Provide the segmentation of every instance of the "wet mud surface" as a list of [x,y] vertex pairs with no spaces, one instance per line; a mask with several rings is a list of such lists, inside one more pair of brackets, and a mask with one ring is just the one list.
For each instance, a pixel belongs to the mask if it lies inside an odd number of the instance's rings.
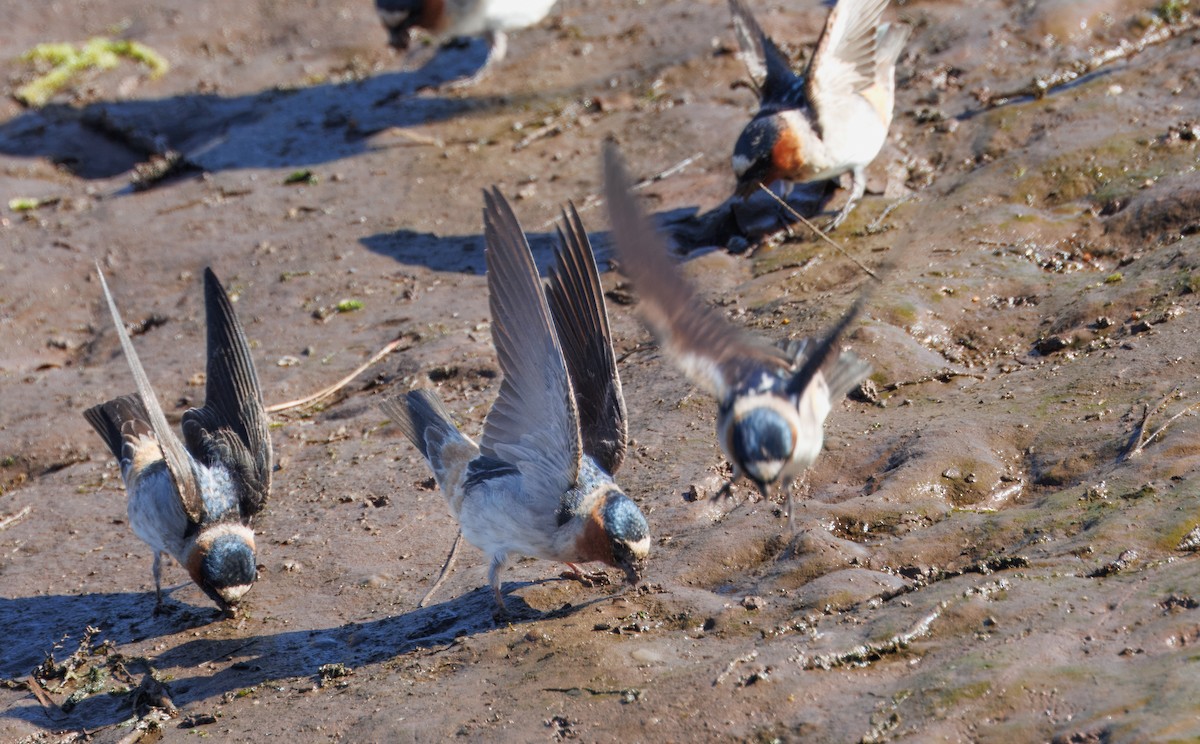
[[[129,63],[90,78],[40,112],[0,100],[0,192],[49,202],[35,211],[3,211],[0,227],[0,639],[0,741],[123,740],[136,717],[148,737],[256,741],[283,734],[297,741],[513,740],[1110,741],[1183,740],[1200,737],[1200,561],[1197,316],[1200,281],[1200,68],[1194,27],[1037,100],[1006,93],[1154,28],[1154,6],[1121,0],[1102,3],[909,2],[890,11],[916,28],[899,66],[896,120],[863,202],[834,236],[855,259],[887,276],[848,343],[874,366],[869,393],[837,404],[789,533],[781,508],[739,487],[736,502],[710,501],[728,473],[713,434],[715,405],[650,349],[619,274],[604,272],[634,441],[618,480],[648,515],[655,542],[645,585],[584,587],[547,562],[523,561],[504,576],[512,618],[494,618],[483,557],[469,546],[429,607],[418,608],[454,539],[456,528],[417,453],[376,407],[377,396],[436,386],[467,432],[476,436],[500,382],[488,332],[479,190],[496,183],[512,200],[544,268],[559,207],[573,199],[603,260],[610,255],[598,167],[602,140],[619,142],[650,210],[691,243],[685,270],[732,319],[776,340],[816,333],[844,311],[869,279],[846,256],[804,235],[737,256],[702,242],[710,227],[689,219],[723,205],[733,185],[727,154],[751,107],[724,2],[565,1],[541,26],[512,35],[507,59],[474,88],[431,88],[479,63],[480,43],[403,63],[391,54],[370,3],[157,3],[99,0],[78,13],[59,5],[13,13],[0,35],[7,92],[32,76],[15,55],[37,43],[122,33],[164,53],[173,70],[150,82]],[[261,575],[240,618],[224,620],[174,563],[165,570],[169,612],[155,617],[150,552],[129,530],[118,470],[80,411],[133,387],[93,274],[100,260],[170,419],[201,399],[204,337],[200,269],[211,264],[236,298],[269,404],[298,399],[343,377],[395,338],[400,347],[317,409],[275,416],[276,485],[259,530]],[[816,4],[766,4],[759,19],[792,55],[806,54],[825,15]],[[182,173],[147,191],[131,189],[131,169],[168,149],[184,156]]]

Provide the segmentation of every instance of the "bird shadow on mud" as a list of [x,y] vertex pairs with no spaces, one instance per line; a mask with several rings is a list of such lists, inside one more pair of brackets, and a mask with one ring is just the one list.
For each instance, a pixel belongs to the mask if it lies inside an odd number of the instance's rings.
[[[396,231],[380,233],[362,238],[358,241],[370,251],[393,259],[402,264],[410,266],[423,266],[434,271],[481,275],[486,273],[483,235],[445,236],[405,229]],[[556,237],[553,232],[535,233],[527,232],[526,236],[539,271],[544,275],[553,261],[553,253]],[[597,234],[589,234],[594,246],[598,245]]]
[[[117,592],[74,595],[50,595],[15,598],[0,598],[0,638],[5,650],[0,656],[0,679],[27,675],[49,655],[61,648],[70,648],[88,626],[100,628],[105,638],[119,645],[165,636],[210,624],[223,614],[215,607],[194,607],[168,598],[163,600],[168,611],[154,615],[155,598],[153,592]],[[167,597],[185,584],[163,592]]]
[[449,119],[472,111],[510,104],[513,97],[467,98],[417,93],[473,74],[481,66],[487,50],[482,42],[434,54],[419,70],[382,73],[364,79],[292,88],[279,88],[235,96],[193,92],[164,98],[96,102],[80,106],[57,103],[29,110],[0,125],[0,153],[22,157],[44,157],[85,179],[106,179],[126,173],[151,156],[179,152],[186,166],[212,172],[243,168],[299,167],[321,164],[374,150],[372,135],[394,127],[405,128]]
[[[485,586],[436,605],[377,620],[349,623],[335,627],[220,638],[198,638],[175,645],[143,661],[150,669],[219,669],[211,674],[176,675],[166,684],[172,703],[180,709],[275,681],[309,677],[314,686],[322,682],[322,666],[339,665],[349,668],[386,661],[415,650],[447,647],[457,640],[501,627],[570,615],[606,599],[608,595],[547,611],[536,610],[511,591],[524,587],[563,579],[507,583],[507,615],[497,619],[491,588]],[[75,703],[68,713],[56,711],[54,716],[30,695],[29,704],[11,706],[0,715],[56,730],[75,727],[96,729],[114,725],[131,717],[128,703],[112,695],[94,694]],[[134,594],[101,596],[91,607],[99,612],[118,606],[130,608]],[[162,620],[161,635],[188,630],[172,625],[169,618]],[[45,597],[20,600],[32,606]]]
[[[676,254],[685,259],[693,254],[698,255],[714,247],[727,248],[732,252],[742,252],[764,237],[792,223],[792,219],[769,195],[758,193],[745,200],[733,197],[704,213],[693,207],[681,207],[651,215],[660,232]],[[422,266],[435,271],[482,275],[486,273],[483,235],[444,236],[407,229],[361,237],[359,242],[369,250],[409,266]],[[836,191],[836,184],[830,182],[796,187],[787,198],[788,205],[805,217],[812,218],[829,202]],[[612,268],[611,232],[589,229],[607,223],[607,217],[602,210],[590,210],[581,216],[601,272]],[[545,275],[552,262],[557,236],[552,227],[547,232],[525,232],[540,274]]]

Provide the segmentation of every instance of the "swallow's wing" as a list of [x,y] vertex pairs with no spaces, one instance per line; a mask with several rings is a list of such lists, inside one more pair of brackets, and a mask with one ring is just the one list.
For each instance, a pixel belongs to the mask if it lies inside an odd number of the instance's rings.
[[[835,354],[842,336],[859,314],[871,295],[872,286],[863,292],[837,323],[816,344],[806,344],[797,349],[797,358],[804,362],[789,380],[787,391],[790,396],[798,398],[817,374]],[[850,353],[842,353],[835,364],[825,374],[830,390],[831,398],[835,400],[843,396],[869,372],[870,366]]]
[[800,105],[805,88],[798,77],[792,71],[787,59],[775,44],[763,31],[747,6],[740,0],[729,0],[735,33],[740,50],[739,54],[758,93],[761,107],[784,105]]
[[870,87],[876,80],[876,31],[888,0],[840,0],[829,15],[805,75],[808,99],[816,110],[822,129],[826,128],[825,117],[838,113],[837,108],[845,97]]
[[607,313],[594,255],[584,227],[572,204],[569,211],[563,213],[563,227],[559,229],[555,263],[552,268],[546,294],[574,392],[579,417],[583,451],[593,457],[605,471],[613,475],[622,464],[627,444],[626,411],[612,343]]
[[225,290],[210,268],[204,271],[207,336],[206,398],[202,408],[188,410],[183,417],[182,426],[189,450],[202,462],[209,466],[220,464],[229,470],[238,481],[241,514],[247,519],[261,511],[269,495],[273,454],[266,413],[256,373],[244,332]]
[[578,413],[563,354],[554,330],[539,276],[522,229],[504,197],[495,189],[486,193],[484,214],[487,272],[493,338],[503,379],[497,399],[487,416],[480,446],[482,454],[516,465],[522,473],[527,496],[547,500],[546,507],[557,510],[560,497],[576,483],[582,452]]
[[185,513],[192,522],[197,524],[204,523],[205,513],[199,488],[188,455],[179,439],[171,430],[130,339],[98,262],[96,266],[103,291],[118,334],[123,351],[133,376],[152,433],[157,440],[169,473],[180,499]]
[[629,178],[614,147],[610,145],[605,148],[605,191],[620,268],[633,283],[641,299],[640,308],[650,329],[688,377],[720,400],[724,400],[738,383],[754,370],[764,368],[786,370],[789,366],[783,354],[733,326],[700,299],[669,257],[665,243],[633,198]]
[[123,470],[126,462],[132,463],[135,451],[143,439],[154,439],[152,427],[144,405],[138,395],[127,395],[118,397],[84,411],[84,416],[102,438],[114,456],[121,464]]

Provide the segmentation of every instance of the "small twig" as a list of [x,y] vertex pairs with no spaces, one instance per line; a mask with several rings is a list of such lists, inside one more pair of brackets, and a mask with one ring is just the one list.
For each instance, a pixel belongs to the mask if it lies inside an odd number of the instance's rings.
[[330,396],[334,394],[346,386],[364,371],[397,348],[401,343],[407,339],[407,334],[403,334],[389,343],[369,359],[345,377],[332,385],[303,398],[283,403],[274,404],[266,408],[267,413],[277,413],[293,409],[305,407]]
[[50,698],[38,679],[34,676],[30,676],[27,683],[28,686],[38,701],[46,711],[53,718],[63,715],[62,709]]
[[617,358],[616,361],[617,365],[624,363],[628,358],[637,354],[657,348],[657,344],[653,342],[645,342],[637,345]]
[[1148,436],[1145,433],[1150,418],[1165,408],[1169,401],[1178,394],[1179,389],[1175,388],[1163,398],[1153,407],[1145,406],[1142,418],[1131,437],[1129,445],[1120,459],[1124,460],[1137,456],[1179,418],[1195,410],[1200,409],[1200,402],[1194,403],[1185,407],[1174,415]]
[[16,523],[28,515],[31,511],[31,506],[27,505],[17,513],[7,517],[0,519],[0,530],[3,530]]
[[419,609],[425,607],[428,603],[432,596],[441,585],[448,575],[456,560],[457,556],[462,540],[462,533],[460,528],[457,534],[455,541],[443,565],[438,577],[430,588],[422,598],[418,604]]
[[935,373],[915,380],[901,381],[890,383],[882,388],[886,392],[893,392],[901,387],[919,385],[934,381],[946,383],[953,379],[961,377],[967,377],[980,380],[986,380],[985,375],[974,373],[960,372],[948,369],[942,369]]
[[1043,77],[1039,76],[1021,88],[989,97],[985,104],[985,108],[992,108],[1006,104],[1017,98],[1029,97],[1035,100],[1039,100],[1057,88],[1075,81],[1081,77],[1111,63],[1137,54],[1149,47],[1169,40],[1181,34],[1200,26],[1200,19],[1190,17],[1189,22],[1176,24],[1165,24],[1146,33],[1142,38],[1135,42],[1122,39],[1116,46],[1103,50],[1089,59],[1076,62],[1066,69],[1061,69]]
[[[666,179],[679,173],[695,162],[703,157],[703,152],[698,152],[680,161],[674,165],[666,169],[635,183],[631,188],[632,192],[643,189],[652,184]],[[603,203],[603,199],[593,193],[584,198],[581,204],[577,206],[577,211],[581,214]],[[538,226],[537,230],[544,230],[552,226],[557,222],[557,218],[553,218]]]
[[[848,253],[842,246],[832,239],[809,220],[800,214],[788,203],[773,192],[764,184],[759,184],[760,188],[799,221],[810,229],[822,240],[834,248],[840,253],[877,281],[881,281],[879,276],[873,271]],[[790,226],[788,230],[790,234]]]

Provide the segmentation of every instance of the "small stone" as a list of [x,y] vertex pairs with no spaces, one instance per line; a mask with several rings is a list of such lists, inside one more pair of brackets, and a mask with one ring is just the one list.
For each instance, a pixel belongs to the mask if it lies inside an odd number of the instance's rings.
[[1070,346],[1070,341],[1062,336],[1058,335],[1044,338],[1040,340],[1034,345],[1037,352],[1044,355],[1048,355],[1062,350]]
[[749,595],[742,599],[741,603],[744,608],[748,610],[758,610],[763,608],[767,605],[765,601],[761,596]]

